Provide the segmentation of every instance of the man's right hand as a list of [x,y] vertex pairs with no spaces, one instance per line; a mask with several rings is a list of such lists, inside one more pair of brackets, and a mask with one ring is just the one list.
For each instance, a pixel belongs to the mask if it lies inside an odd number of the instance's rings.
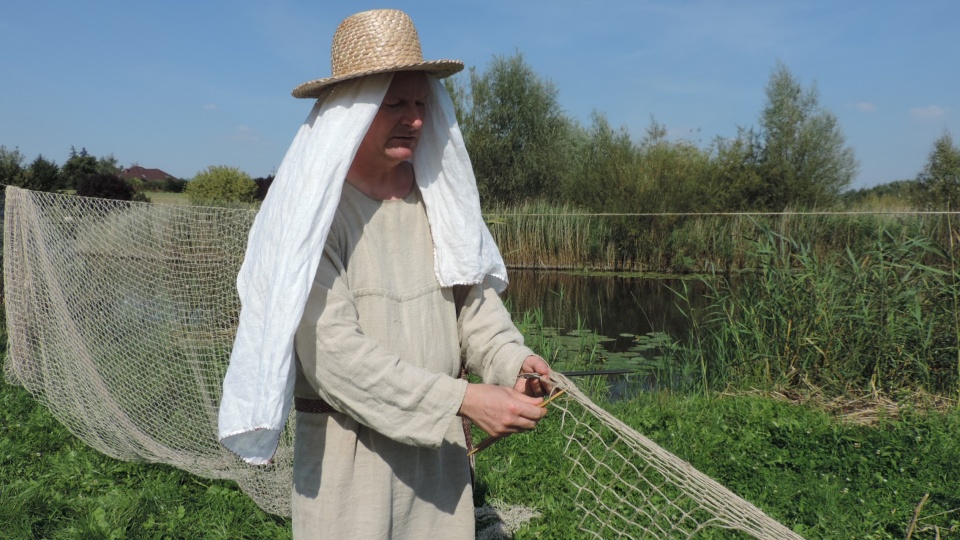
[[498,437],[532,429],[547,413],[546,409],[538,406],[544,398],[527,396],[511,388],[485,384],[471,384],[467,388],[458,415],[465,417],[491,436]]

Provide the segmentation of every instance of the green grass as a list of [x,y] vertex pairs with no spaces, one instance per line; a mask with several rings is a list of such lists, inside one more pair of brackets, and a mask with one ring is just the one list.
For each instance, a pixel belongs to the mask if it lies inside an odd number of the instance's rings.
[[[95,451],[74,436],[22,388],[1,380],[0,385],[0,539],[122,539],[133,538],[290,539],[289,521],[264,513],[232,482],[204,479],[166,465],[122,462]],[[0,314],[0,351],[6,351],[7,341],[5,318]]]
[[198,538],[229,539],[253,538],[282,539],[291,537],[288,521],[262,512],[234,483],[200,478],[169,466],[118,461],[93,450],[71,434],[24,390],[2,382],[0,386],[0,522],[0,538],[19,539],[49,538],[54,539]]
[[[766,397],[751,395],[703,397],[662,392],[643,394],[632,401],[609,407],[619,418],[808,538],[903,538],[918,502],[929,493],[914,538],[933,538],[935,525],[943,538],[957,538],[950,530],[960,525],[960,447],[955,440],[960,428],[960,413],[955,409],[942,413],[908,409],[895,419],[884,419],[875,427],[846,424],[823,412]],[[262,513],[233,483],[203,479],[167,466],[121,462],[99,454],[72,436],[22,389],[3,383],[0,387],[0,485],[0,538],[290,538],[289,521]],[[580,514],[573,504],[555,413],[535,431],[503,440],[478,455],[478,505],[488,498],[531,506],[543,514],[517,533],[517,538],[575,538]]]
[[[960,525],[960,447],[955,440],[960,426],[960,412],[954,409],[944,413],[908,410],[897,419],[884,419],[875,427],[842,423],[824,412],[767,397],[751,395],[701,397],[660,392],[643,394],[632,401],[609,406],[616,416],[806,538],[846,538],[867,539],[904,538],[919,501],[929,493],[912,538],[934,538],[937,527],[941,538],[957,538]],[[567,481],[569,462],[562,454],[563,440],[557,435],[556,413],[533,432],[505,439],[477,456],[479,503],[487,497],[535,507],[543,515],[519,531],[515,538],[578,538],[577,527],[582,514],[571,502],[574,495]],[[722,533],[712,537],[731,537]]]
[[156,204],[179,205],[191,205],[190,201],[186,193],[158,192],[145,192],[146,195],[151,203]]

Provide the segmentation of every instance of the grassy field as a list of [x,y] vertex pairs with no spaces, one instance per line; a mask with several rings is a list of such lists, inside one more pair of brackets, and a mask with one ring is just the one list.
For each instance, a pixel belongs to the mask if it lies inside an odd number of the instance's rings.
[[[621,419],[807,538],[903,538],[922,499],[913,538],[956,538],[960,519],[960,446],[956,442],[960,419],[956,408],[945,412],[908,407],[869,426],[848,422],[815,407],[797,405],[772,395],[753,394],[698,396],[658,392],[610,407]],[[23,390],[3,383],[0,387],[0,538],[22,539],[39,538],[290,538],[289,521],[261,512],[234,484],[200,478],[167,466],[119,462],[100,454],[73,437]],[[557,425],[550,416],[536,431],[503,440],[477,456],[477,505],[489,500],[530,506],[542,514],[516,533],[516,538],[576,538],[581,514],[574,505]]]
[[289,522],[263,512],[232,483],[200,478],[168,466],[120,462],[93,450],[71,434],[21,388],[4,383],[0,387],[0,522],[0,538],[21,540],[45,538],[54,539],[201,538],[232,539],[247,538],[282,539],[291,537]]
[[[960,449],[955,436],[960,426],[960,413],[954,408],[945,413],[906,407],[895,417],[882,417],[871,426],[845,421],[816,407],[801,406],[771,395],[747,394],[696,396],[663,392],[643,394],[631,401],[609,406],[617,417],[808,539],[903,539],[918,509],[919,513],[912,538],[960,538],[960,467]],[[574,495],[565,477],[572,472],[555,425],[549,416],[534,432],[508,438],[478,455],[479,502],[488,497],[537,508],[543,515],[518,532],[515,538],[575,538],[582,514],[570,504]]]
[[[960,447],[955,438],[960,429],[960,410],[940,400],[914,401],[895,406],[888,400],[868,400],[855,407],[825,404],[811,391],[802,406],[775,392],[674,392],[667,390],[642,394],[630,401],[605,405],[619,418],[807,538],[904,538],[912,524],[911,538],[957,538],[960,525]],[[120,462],[93,451],[69,433],[22,389],[2,382],[0,394],[0,538],[290,538],[289,521],[260,511],[233,483],[203,479],[167,466]],[[494,500],[533,507],[542,514],[517,532],[515,538],[576,538],[581,516],[566,478],[570,462],[563,454],[563,442],[555,413],[534,432],[512,437],[477,455],[477,504]],[[584,380],[581,386],[599,388],[596,381]],[[6,339],[0,327],[0,346]]]

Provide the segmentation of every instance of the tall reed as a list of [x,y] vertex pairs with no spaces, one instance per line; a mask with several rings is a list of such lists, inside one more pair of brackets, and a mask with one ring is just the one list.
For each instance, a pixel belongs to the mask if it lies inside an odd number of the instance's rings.
[[707,386],[815,387],[834,394],[922,389],[943,394],[960,391],[957,348],[960,335],[956,300],[960,294],[955,257],[947,250],[924,237],[902,238],[881,225],[871,245],[821,254],[809,244],[768,228],[751,245],[759,267],[756,276],[733,281],[728,276],[714,275],[704,279],[709,288],[710,305],[700,313],[683,361],[703,367],[702,383]]
[[742,214],[636,215],[591,214],[567,205],[559,206],[542,203],[526,203],[517,206],[488,208],[486,214],[488,225],[509,266],[520,268],[619,270],[677,274],[709,272],[715,270],[727,272],[758,268],[760,263],[750,246],[769,229],[808,245],[818,255],[849,250],[859,253],[872,248],[879,230],[900,239],[923,237],[942,246],[950,245],[950,214],[888,213],[862,214],[790,213],[759,215]]
[[[510,266],[532,268],[570,268],[587,267],[605,269],[612,269],[616,267],[610,228],[604,220],[597,219],[571,206],[565,205],[557,206],[541,202],[526,202],[518,206],[506,208],[502,207],[490,209],[486,212],[487,223],[501,251]],[[583,261],[591,261],[588,266]]]

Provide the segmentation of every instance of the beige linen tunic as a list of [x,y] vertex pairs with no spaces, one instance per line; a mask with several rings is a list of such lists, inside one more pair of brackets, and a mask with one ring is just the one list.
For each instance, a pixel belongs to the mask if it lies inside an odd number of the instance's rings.
[[340,412],[331,414],[297,413],[294,469],[293,518],[294,538],[475,538],[471,480],[459,410],[467,384],[459,377],[462,357],[469,371],[482,376],[485,382],[512,386],[528,350],[495,292],[487,285],[443,289],[434,274],[434,248],[422,200],[416,187],[403,201],[375,201],[346,183],[295,341],[298,360],[295,394],[299,397],[321,397]]

